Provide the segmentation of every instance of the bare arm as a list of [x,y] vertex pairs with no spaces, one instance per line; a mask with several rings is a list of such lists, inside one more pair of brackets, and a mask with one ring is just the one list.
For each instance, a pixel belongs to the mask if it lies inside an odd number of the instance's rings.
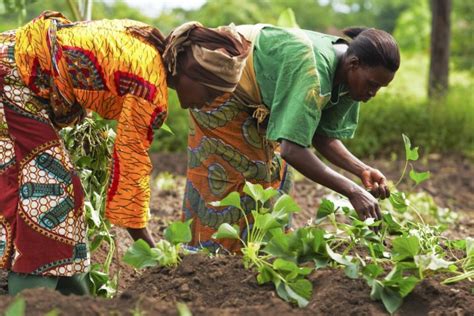
[[363,185],[372,192],[375,196],[383,199],[391,195],[387,186],[385,176],[380,171],[365,164],[351,153],[344,145],[341,141],[337,139],[315,134],[313,138],[313,146],[327,159],[332,163],[337,166],[361,178]]
[[371,195],[351,180],[336,172],[324,164],[312,151],[308,149],[286,140],[282,140],[281,145],[281,156],[291,165],[305,176],[311,180],[327,187],[347,197],[362,220],[371,217],[377,219],[381,219],[380,211],[377,200]]

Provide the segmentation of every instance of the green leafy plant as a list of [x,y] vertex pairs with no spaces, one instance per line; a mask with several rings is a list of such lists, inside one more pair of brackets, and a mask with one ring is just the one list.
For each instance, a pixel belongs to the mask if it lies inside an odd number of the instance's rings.
[[61,136],[81,179],[85,194],[85,216],[87,227],[87,233],[91,252],[96,250],[105,242],[108,247],[108,252],[104,263],[94,263],[90,268],[91,292],[101,296],[111,297],[116,291],[118,277],[110,278],[110,268],[115,250],[115,243],[114,238],[110,231],[112,226],[105,218],[105,208],[106,196],[110,175],[110,164],[115,133],[107,121],[95,114],[91,117],[86,119],[80,124],[72,128],[65,128],[61,130]]
[[456,276],[445,279],[442,283],[447,284],[458,282],[463,280],[468,279],[472,282],[474,278],[474,238],[468,237],[463,242],[465,249],[466,254],[465,258],[458,260],[462,268],[463,272],[452,271],[457,274],[459,274]]
[[[441,236],[441,231],[449,224],[454,223],[457,217],[447,209],[440,210],[429,195],[422,195],[397,191],[396,186],[392,186],[393,193],[390,198],[389,202],[381,205],[390,211],[383,211],[382,229],[379,235],[374,233],[370,228],[378,223],[372,220],[360,221],[351,207],[344,206],[340,207],[331,201],[323,201],[318,211],[314,222],[317,226],[327,220],[334,228],[334,233],[324,233],[326,252],[332,262],[345,268],[346,275],[353,278],[361,276],[365,279],[371,288],[371,297],[376,300],[381,300],[388,312],[392,314],[402,305],[404,297],[408,295],[422,279],[438,271],[456,273],[456,277],[445,279],[446,284],[472,277],[473,257],[472,241],[466,242],[451,243]],[[403,134],[406,156],[405,165],[397,184],[401,183],[411,162],[419,159],[418,148],[412,148],[409,138]],[[445,248],[451,246],[457,249],[466,248],[466,258],[455,261],[446,260]],[[412,170],[409,175],[415,186],[429,178],[429,173],[417,173],[411,166]],[[338,223],[335,218],[337,213],[346,215],[346,222]],[[370,255],[359,254],[359,249],[355,247],[363,246]],[[392,235],[397,235],[388,243],[384,242]],[[324,251],[319,250],[319,256],[324,256]],[[385,270],[391,266],[390,272],[386,275]],[[334,249],[341,249],[342,253],[337,253]],[[462,272],[458,272],[458,266],[462,268]],[[433,225],[428,224],[428,219]]]
[[165,231],[165,239],[160,240],[156,245],[156,247],[152,248],[143,240],[138,240],[128,249],[123,258],[124,262],[138,269],[142,269],[148,267],[160,266],[167,267],[174,267],[178,265],[181,260],[181,255],[187,253],[186,249],[182,246],[191,241],[192,236],[190,227],[192,220],[189,220],[185,222],[174,222],[169,225]]
[[14,302],[10,303],[5,311],[4,315],[7,316],[21,316],[25,315],[26,303],[24,298],[20,297],[16,297],[13,301]]
[[278,191],[272,188],[263,189],[262,185],[246,182],[243,191],[255,201],[255,209],[250,211],[252,223],[240,204],[240,195],[236,192],[231,193],[221,201],[212,203],[215,206],[229,206],[238,208],[246,222],[247,233],[245,237],[241,237],[240,230],[237,225],[232,226],[227,223],[222,224],[214,235],[214,239],[228,238],[241,240],[243,259],[245,268],[255,268],[258,272],[257,280],[259,284],[273,282],[279,296],[287,301],[293,302],[302,307],[307,305],[312,293],[312,285],[305,277],[311,272],[311,268],[300,267],[293,261],[281,258],[275,258],[269,250],[265,255],[263,248],[268,245],[270,239],[274,240],[276,233],[281,237],[285,228],[289,224],[290,214],[301,210],[291,197],[285,194],[279,196],[271,207],[269,201],[277,196]]

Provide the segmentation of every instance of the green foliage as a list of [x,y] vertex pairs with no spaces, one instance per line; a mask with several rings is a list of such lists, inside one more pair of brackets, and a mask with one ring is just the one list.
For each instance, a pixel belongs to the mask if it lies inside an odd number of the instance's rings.
[[[289,222],[290,214],[299,211],[299,207],[292,198],[284,194],[278,197],[271,208],[267,207],[267,201],[277,196],[278,191],[272,188],[263,189],[262,185],[246,182],[243,191],[255,201],[255,209],[251,211],[253,223],[249,225],[249,221],[240,204],[240,195],[236,192],[232,192],[221,201],[212,203],[215,206],[232,206],[238,208],[242,213],[246,221],[248,234],[244,240],[240,236],[240,230],[238,226],[225,223],[221,225],[212,237],[216,239],[226,238],[237,239],[241,241],[244,266],[248,268],[254,268],[258,271],[257,280],[259,284],[272,282],[279,296],[287,301],[295,303],[300,307],[307,306],[312,293],[312,284],[303,278],[310,273],[311,269],[299,267],[294,261],[290,261],[283,258],[272,258],[272,250],[284,254],[289,251],[283,232],[284,228]],[[261,250],[271,243],[270,250]],[[283,244],[278,243],[278,238]]]
[[165,231],[165,239],[160,240],[156,245],[156,247],[152,248],[143,240],[137,240],[126,252],[123,258],[124,262],[138,269],[142,269],[148,267],[160,266],[169,267],[174,267],[178,265],[181,260],[181,255],[187,253],[183,245],[191,241],[192,236],[190,227],[192,220],[189,220],[185,222],[174,222],[169,225]]
[[474,152],[474,102],[473,95],[470,91],[471,88],[458,86],[452,88],[443,104],[430,103],[424,98],[407,95],[399,95],[383,94],[367,104],[362,104],[358,129],[354,139],[347,141],[347,145],[352,152],[358,156],[387,155],[392,152],[401,153],[397,146],[400,133],[406,133],[418,144],[423,144],[424,152],[453,153],[463,153],[471,156]]
[[24,298],[20,297],[16,297],[9,305],[5,311],[4,315],[7,316],[21,316],[25,315],[26,303]]
[[474,2],[470,1],[453,1],[453,13],[451,16],[452,29],[451,46],[451,53],[450,57],[453,62],[453,64],[457,70],[468,70],[472,73],[474,69],[474,62],[472,58],[474,55],[474,46],[472,45],[472,41],[474,25]]
[[110,173],[110,165],[115,134],[114,130],[109,126],[109,122],[101,119],[97,114],[91,118],[87,118],[80,124],[72,128],[65,128],[60,132],[61,136],[81,179],[85,194],[85,218],[87,226],[87,234],[91,251],[95,251],[105,241],[108,245],[108,253],[105,262],[93,265],[89,274],[91,279],[92,293],[109,297],[115,293],[116,282],[108,276],[115,249],[115,242],[110,232],[111,225],[105,218],[105,205]]
[[138,269],[142,269],[148,267],[156,266],[158,259],[160,255],[156,248],[151,248],[148,243],[141,239],[135,241],[133,245],[128,249],[123,258],[123,261],[128,264],[129,264]]
[[179,222],[181,221],[171,223],[165,230],[164,235],[165,239],[174,245],[183,244],[189,243],[192,239],[192,234],[190,228],[191,222],[192,224],[192,219],[185,222]]
[[398,17],[396,21],[396,26],[394,34],[393,34],[397,41],[401,50],[406,53],[409,52],[413,53],[414,52],[427,51],[430,46],[430,41],[431,15],[429,2],[424,0],[409,1],[408,9],[403,11]]

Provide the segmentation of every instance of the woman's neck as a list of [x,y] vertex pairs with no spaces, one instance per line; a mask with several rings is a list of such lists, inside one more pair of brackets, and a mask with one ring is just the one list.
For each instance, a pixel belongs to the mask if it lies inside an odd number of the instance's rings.
[[335,86],[346,83],[347,79],[346,78],[346,72],[347,65],[346,58],[347,54],[346,53],[348,46],[345,44],[334,44],[333,47],[335,51],[337,60],[336,72],[334,77],[333,80],[333,86]]

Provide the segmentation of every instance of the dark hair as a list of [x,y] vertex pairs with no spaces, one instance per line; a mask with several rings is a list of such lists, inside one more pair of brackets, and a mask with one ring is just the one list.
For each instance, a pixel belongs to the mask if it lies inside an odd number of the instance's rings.
[[347,54],[357,56],[361,63],[371,67],[382,66],[391,71],[396,72],[400,65],[400,57],[399,48],[394,38],[388,33],[382,30],[372,28],[358,27],[351,27],[343,30],[343,33],[350,38]]

